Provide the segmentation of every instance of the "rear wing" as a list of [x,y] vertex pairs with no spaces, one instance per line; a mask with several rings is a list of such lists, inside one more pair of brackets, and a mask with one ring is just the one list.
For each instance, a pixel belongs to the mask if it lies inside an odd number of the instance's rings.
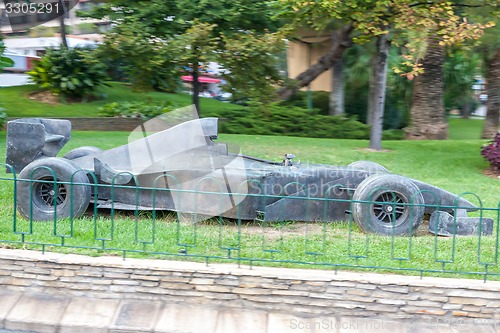
[[7,122],[7,132],[6,163],[14,169],[7,168],[7,172],[11,172],[14,170],[17,174],[27,165],[37,159],[45,157],[52,157],[56,156],[63,146],[70,140],[71,134],[71,123],[69,120],[55,119],[23,118]]

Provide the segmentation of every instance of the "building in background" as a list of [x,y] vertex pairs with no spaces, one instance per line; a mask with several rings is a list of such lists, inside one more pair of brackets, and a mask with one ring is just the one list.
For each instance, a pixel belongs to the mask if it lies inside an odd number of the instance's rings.
[[[287,54],[287,69],[289,78],[294,78],[317,62],[319,58],[329,51],[332,46],[331,32],[327,31],[323,31],[319,32],[311,29],[300,29],[297,34],[301,37],[288,43]],[[301,90],[308,90],[308,88],[313,91],[332,91],[332,71],[331,69],[319,75],[308,87],[305,87]]]

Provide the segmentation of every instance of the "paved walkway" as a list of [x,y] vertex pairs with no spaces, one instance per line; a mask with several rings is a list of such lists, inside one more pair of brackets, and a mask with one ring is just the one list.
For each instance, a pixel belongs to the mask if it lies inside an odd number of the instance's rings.
[[471,329],[475,332],[500,332],[495,325],[468,326],[457,320],[456,324],[444,321],[428,322],[402,322],[363,318],[346,317],[340,321],[330,318],[309,316],[297,317],[283,313],[266,312],[259,310],[239,310],[153,301],[100,299],[53,296],[41,294],[0,291],[0,333],[133,333],[138,332],[171,333],[299,333],[307,332],[358,333],[364,332],[377,333],[389,332],[394,333],[412,333],[416,332],[451,333],[465,332]]
[[9,332],[73,333],[77,332],[108,333],[156,332],[167,333],[193,333],[198,332],[208,333],[215,332],[219,333],[256,332],[271,333],[288,332],[287,328],[291,325],[286,322],[286,318],[279,315],[268,316],[268,313],[261,311],[247,311],[178,304],[169,304],[164,302],[154,301],[149,302],[133,300],[126,300],[100,299],[52,296],[41,294],[4,291],[0,293],[0,320],[2,328]]

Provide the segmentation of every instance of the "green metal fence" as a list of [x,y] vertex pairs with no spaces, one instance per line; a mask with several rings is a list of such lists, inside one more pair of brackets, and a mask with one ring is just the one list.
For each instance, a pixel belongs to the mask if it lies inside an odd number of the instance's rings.
[[[211,262],[234,262],[251,265],[259,264],[287,267],[310,267],[336,270],[347,269],[389,272],[405,272],[416,275],[437,275],[471,277],[485,279],[499,279],[500,269],[498,265],[500,212],[500,203],[495,207],[483,207],[479,197],[471,193],[461,195],[478,206],[478,210],[469,214],[481,222],[486,219],[494,219],[492,235],[484,235],[481,226],[474,235],[443,237],[428,233],[428,222],[424,221],[412,236],[382,235],[362,232],[348,210],[345,214],[345,218],[338,221],[327,221],[328,211],[334,205],[341,202],[351,207],[356,203],[364,205],[376,205],[381,203],[373,200],[361,201],[333,198],[326,192],[321,196],[303,195],[299,196],[287,195],[287,199],[296,201],[298,205],[321,205],[325,215],[324,222],[278,221],[266,221],[266,211],[257,209],[253,220],[244,220],[237,205],[238,218],[232,219],[217,217],[207,219],[200,212],[164,211],[156,208],[156,202],[166,195],[171,195],[174,190],[166,188],[146,188],[134,186],[98,183],[95,174],[87,173],[91,184],[74,182],[73,175],[68,182],[57,182],[54,171],[50,170],[54,175],[53,179],[31,180],[20,180],[15,172],[0,177],[1,190],[0,197],[0,242],[8,246],[38,249],[45,251],[66,251],[93,255],[100,254],[109,254],[127,257],[152,257]],[[54,211],[49,220],[43,221],[22,217],[18,210],[20,202],[19,186],[29,186],[29,216],[33,216],[34,196],[41,195],[52,203],[46,206]],[[82,217],[75,217],[73,202],[76,190],[82,187],[90,189],[92,202],[96,203],[104,192],[110,196],[105,209],[98,209],[96,204],[91,204]],[[457,205],[450,206],[410,203],[396,203],[411,215],[420,206],[441,210],[448,210],[456,213],[463,208]],[[135,193],[132,210],[124,210],[116,200],[117,193],[125,190]],[[153,198],[153,206],[144,208],[139,200],[141,191],[150,191]],[[231,193],[235,196],[252,196],[255,202],[269,200],[271,196],[243,193]],[[69,216],[61,218],[57,213],[57,205],[70,205]],[[215,201],[224,191],[215,193],[192,191],[197,194],[211,195]],[[38,188],[37,192],[32,190],[35,184],[49,184]],[[300,188],[303,184],[291,184]]]

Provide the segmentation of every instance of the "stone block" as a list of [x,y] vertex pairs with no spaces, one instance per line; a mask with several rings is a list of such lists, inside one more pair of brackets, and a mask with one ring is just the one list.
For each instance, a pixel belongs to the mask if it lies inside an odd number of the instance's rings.
[[392,321],[382,320],[374,318],[367,318],[345,317],[341,317],[339,321],[335,324],[337,329],[338,329],[337,333],[381,333],[390,332],[394,333],[399,332],[404,332],[403,328],[404,326],[403,324],[398,322]]
[[68,299],[63,297],[51,296],[43,294],[24,294],[17,302],[5,319],[5,328],[11,330],[16,330],[35,331],[41,333],[55,333],[59,322],[63,315],[66,307],[68,303]]
[[74,298],[69,304],[61,320],[59,333],[86,333],[90,332],[95,333],[106,333],[109,327],[111,326],[114,314],[120,302],[117,300],[99,300],[97,303],[94,299]]
[[160,333],[181,332],[214,332],[217,324],[218,312],[216,308],[187,305],[185,304],[166,304],[160,314],[153,331]]
[[252,332],[258,333],[259,332],[266,332],[268,324],[267,321],[267,313],[260,311],[250,311],[226,309],[219,309],[219,313],[215,329],[211,332],[218,333]]
[[482,306],[487,305],[489,301],[484,299],[478,298],[463,297],[457,296],[453,296],[449,298],[449,303],[456,304],[471,305]]
[[21,294],[19,293],[13,293],[5,291],[1,291],[3,292],[0,292],[0,322],[3,322],[4,320],[11,310],[15,305],[21,296]]
[[110,333],[117,333],[125,331],[130,331],[145,332],[153,330],[159,317],[162,305],[160,302],[123,301],[118,306],[116,315],[110,328]]

